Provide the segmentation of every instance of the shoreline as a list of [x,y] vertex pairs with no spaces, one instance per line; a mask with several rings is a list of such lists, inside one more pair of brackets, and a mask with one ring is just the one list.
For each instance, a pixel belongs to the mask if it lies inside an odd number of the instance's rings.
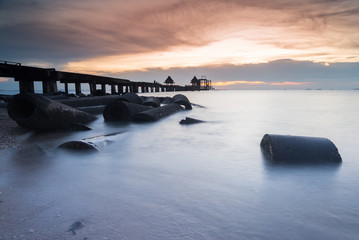
[[14,149],[19,148],[22,144],[21,140],[18,137],[25,133],[29,130],[27,130],[18,126],[17,123],[8,116],[7,108],[1,107],[0,108],[0,152],[1,150],[10,149]]

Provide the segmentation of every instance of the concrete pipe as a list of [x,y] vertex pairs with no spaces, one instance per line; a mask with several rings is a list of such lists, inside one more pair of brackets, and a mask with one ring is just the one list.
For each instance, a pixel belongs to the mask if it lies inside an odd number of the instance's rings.
[[162,104],[168,104],[173,102],[171,97],[159,97],[160,100]]
[[76,141],[71,141],[63,143],[59,146],[58,147],[58,148],[63,149],[70,150],[68,151],[86,152],[90,152],[94,151],[98,152],[99,151],[99,147],[95,144],[90,142]]
[[56,101],[69,106],[77,108],[83,107],[96,106],[101,105],[105,105],[109,104],[109,103],[121,98],[121,96],[117,95],[106,95],[108,96],[104,96],[84,97],[76,97],[65,99],[56,99]]
[[151,122],[156,121],[170,115],[182,110],[184,109],[178,104],[174,103],[171,103],[157,108],[153,108],[149,110],[135,114],[133,117],[133,121],[138,122]]
[[185,106],[186,111],[187,110],[191,110],[192,108],[191,104],[187,97],[181,94],[176,94],[176,95],[172,97],[172,101],[175,103]]
[[83,124],[96,120],[97,117],[63,104],[57,102],[36,94],[20,94],[15,96],[8,104],[8,113],[10,117],[18,123],[18,125],[27,128],[37,130],[53,130],[61,128],[66,128],[72,125]]
[[104,110],[106,106],[107,105],[94,105],[94,106],[78,107],[76,109],[83,111],[90,114],[95,115],[103,114]]
[[134,103],[126,102],[119,100],[118,100],[111,103],[106,106],[103,112],[103,114],[105,121],[131,121],[133,116],[137,113],[152,109],[152,107]]
[[128,92],[126,93],[122,95],[121,95],[119,99],[122,101],[134,103],[138,104],[142,104],[142,99],[141,101],[140,95],[139,97],[136,93],[132,92]]
[[260,145],[263,152],[266,157],[271,161],[277,163],[312,163],[316,164],[321,163],[340,163],[342,160],[337,148],[329,139],[325,138],[282,135],[266,134],[262,139]]
[[156,109],[156,107],[160,107],[161,103],[159,98],[155,97],[146,97],[148,98],[144,98],[143,103],[143,105],[155,107]]

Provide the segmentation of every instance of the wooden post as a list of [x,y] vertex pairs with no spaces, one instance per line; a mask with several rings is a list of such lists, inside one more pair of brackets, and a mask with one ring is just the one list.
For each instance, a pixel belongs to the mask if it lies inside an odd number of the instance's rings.
[[65,84],[65,94],[68,94],[68,83],[67,82],[63,83]]
[[132,83],[131,86],[131,92],[137,93],[138,91],[138,85],[136,83]]
[[42,83],[43,93],[55,93],[59,90],[57,90],[57,85],[55,80],[43,80]]
[[80,95],[81,93],[81,83],[77,82],[75,84],[75,89],[76,95]]
[[118,93],[121,94],[123,93],[123,85],[122,84],[118,84]]
[[113,84],[111,84],[111,94],[116,94],[116,86]]
[[90,92],[93,96],[95,94],[96,90],[96,84],[94,83],[89,83]]
[[47,81],[42,81],[42,89],[44,94],[47,93],[49,93],[50,92],[49,85]]
[[34,93],[34,82],[32,81],[27,81],[23,79],[19,79],[21,80],[16,79],[16,81],[19,81],[19,87],[20,93]]
[[50,87],[50,91],[54,93],[57,93],[58,91],[57,85],[57,81],[55,80],[50,80],[49,83]]
[[101,89],[104,95],[105,93],[106,95],[106,84],[101,84]]

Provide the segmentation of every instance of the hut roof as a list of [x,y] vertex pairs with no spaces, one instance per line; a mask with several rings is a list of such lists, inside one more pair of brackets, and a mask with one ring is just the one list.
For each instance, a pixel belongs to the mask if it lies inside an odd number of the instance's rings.
[[173,79],[169,76],[168,76],[164,83],[169,84],[173,84],[174,83]]
[[199,81],[195,75],[191,81],[191,83],[198,83]]

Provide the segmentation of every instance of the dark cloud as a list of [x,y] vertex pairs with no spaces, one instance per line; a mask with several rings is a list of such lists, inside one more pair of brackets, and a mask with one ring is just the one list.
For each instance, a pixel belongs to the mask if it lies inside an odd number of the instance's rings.
[[[140,81],[151,81],[155,80],[162,83],[170,74],[176,83],[183,85],[188,84],[195,74],[198,77],[204,75],[216,82],[247,81],[251,82],[260,81],[269,83],[288,82],[296,82],[300,83],[307,82],[311,84],[297,87],[302,89],[307,88],[319,88],[328,89],[332,88],[341,89],[352,89],[359,86],[359,63],[336,63],[328,65],[306,61],[296,61],[284,59],[267,63],[238,65],[224,65],[181,68],[173,68],[165,70],[161,69],[150,69],[147,71],[135,71],[124,73],[118,73],[113,75]],[[261,88],[286,88],[286,86],[276,86],[272,87],[266,85]],[[240,84],[234,87],[241,89],[249,88],[248,86]],[[257,89],[261,86],[255,86]]]
[[[51,1],[43,0],[32,1],[22,0],[1,0],[0,5],[0,46],[1,58],[17,61],[23,61],[28,62],[34,60],[49,62],[57,66],[64,66],[67,62],[107,55],[117,55],[163,51],[176,46],[202,46],[220,40],[233,32],[242,32],[241,38],[286,49],[306,49],[320,46],[324,44],[341,48],[352,48],[357,45],[358,33],[352,29],[357,29],[359,22],[359,2],[350,0],[339,1],[315,0],[275,0],[271,1],[263,0],[195,0],[191,1],[169,0],[165,1],[157,0],[150,1],[140,0],[129,1],[109,0],[105,1],[85,0],[55,0]],[[245,30],[257,30],[261,28],[272,30],[267,37],[265,32],[259,37],[254,34],[248,34]],[[282,36],[276,35],[276,31],[281,32]]]

